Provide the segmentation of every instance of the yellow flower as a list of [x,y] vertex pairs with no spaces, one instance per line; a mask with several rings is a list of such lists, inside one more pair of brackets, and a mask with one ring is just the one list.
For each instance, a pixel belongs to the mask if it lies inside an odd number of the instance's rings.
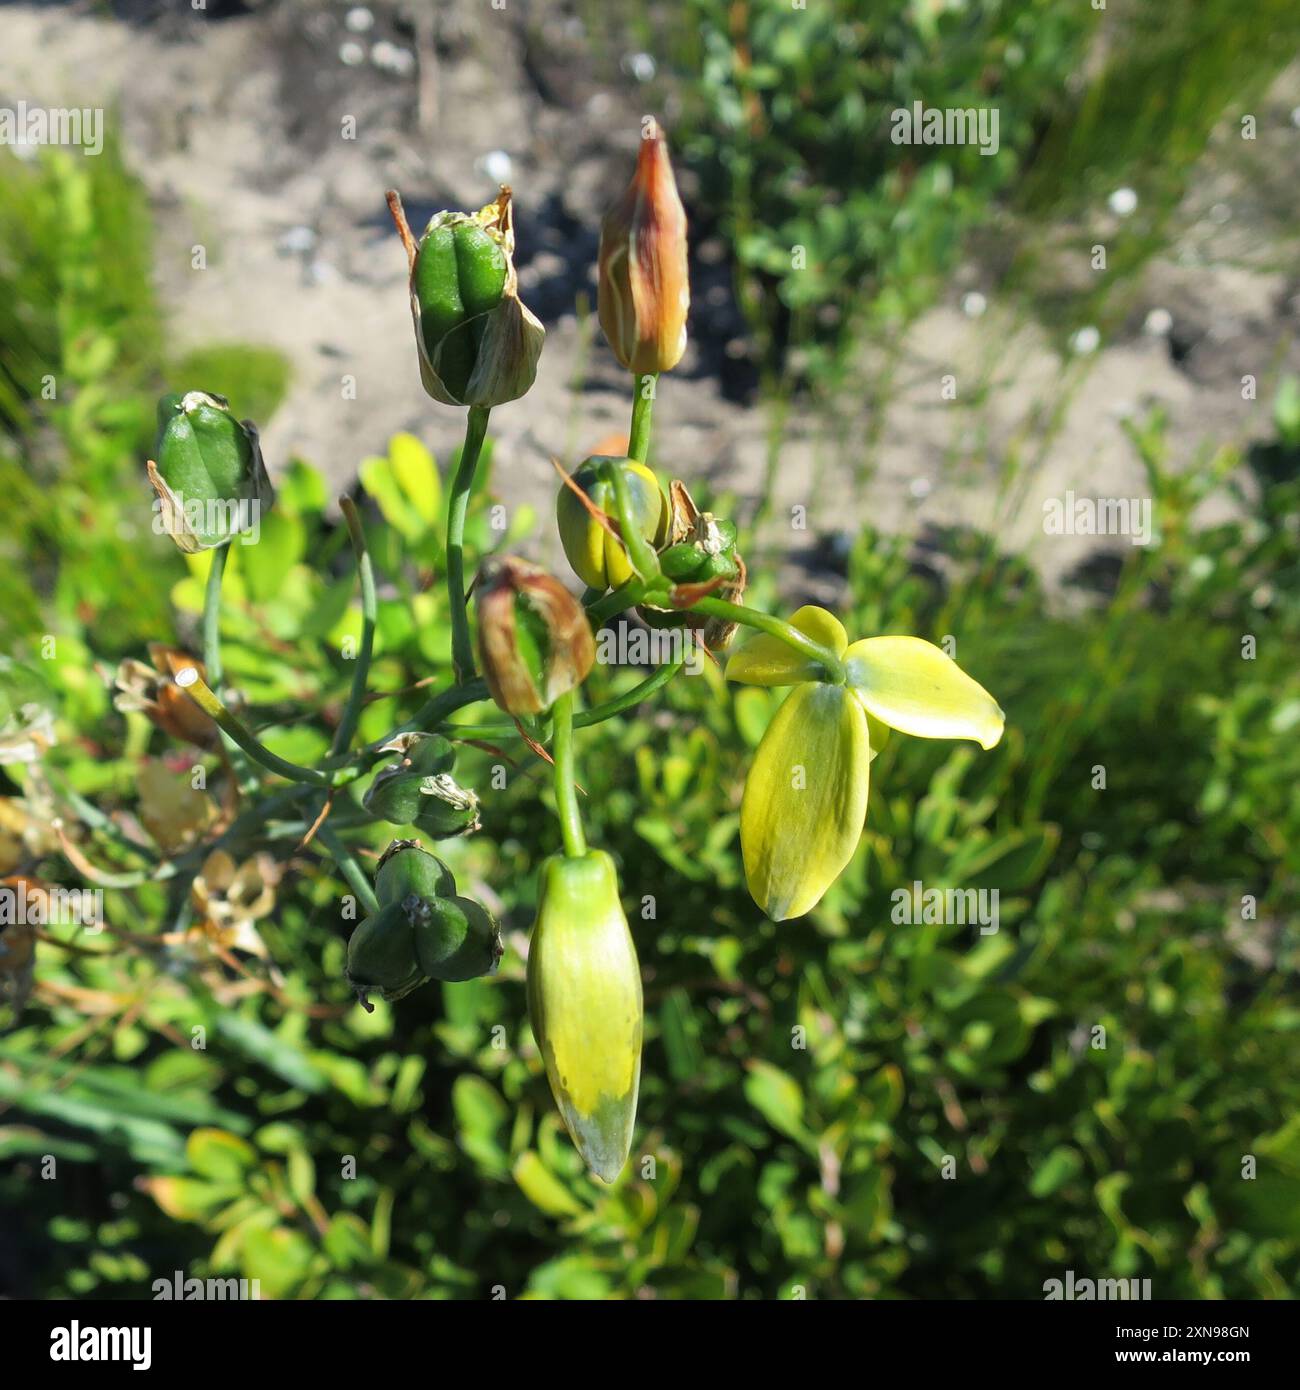
[[580,857],[553,856],[542,865],[537,919],[529,949],[527,991],[530,1019],[556,1102],[573,1141],[586,1164],[606,1182],[613,1182],[624,1166],[630,1147],[638,1097],[643,1023],[641,979],[634,944],[620,900],[614,863],[607,853],[592,850]]
[[852,858],[865,820],[870,762],[883,745],[889,728],[929,738],[970,738],[989,750],[1001,739],[1005,717],[994,699],[934,644],[908,635],[870,638],[850,644],[841,622],[824,609],[808,606],[794,613],[790,624],[834,654],[844,667],[844,684],[833,683],[824,667],[772,635],[757,634],[733,653],[726,668],[727,679],[762,686],[797,685],[765,732],[746,783],[741,812],[741,840],[748,884],[755,901],[774,921],[800,916],[813,908]]

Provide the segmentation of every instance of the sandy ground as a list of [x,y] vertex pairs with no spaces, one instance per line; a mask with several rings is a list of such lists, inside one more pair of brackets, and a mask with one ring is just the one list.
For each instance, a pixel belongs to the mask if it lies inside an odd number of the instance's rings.
[[[0,7],[0,104],[108,104],[120,111],[129,158],[157,207],[157,277],[177,350],[223,340],[273,344],[292,360],[294,385],[262,440],[270,465],[299,454],[340,485],[397,429],[416,431],[444,460],[459,438],[462,417],[421,394],[405,293],[405,260],[384,208],[384,189],[401,188],[416,223],[441,206],[479,206],[504,178],[516,188],[523,298],[545,319],[549,334],[536,386],[526,399],[495,411],[496,490],[507,504],[551,505],[553,454],[572,460],[627,423],[627,381],[577,306],[593,297],[598,216],[631,172],[640,115],[634,81],[614,93],[584,79],[582,24],[557,15],[544,25],[545,56],[515,10],[459,1],[439,7],[437,44],[395,26],[387,9],[289,1],[233,19],[183,8],[158,23],[134,28],[66,8]],[[777,475],[773,540],[802,505],[808,531],[789,534],[792,562],[863,517],[911,533],[958,524],[991,526],[1008,549],[1029,550],[1049,580],[1059,579],[1098,543],[1092,537],[1044,535],[1043,502],[1067,493],[1136,498],[1148,490],[1122,421],[1160,405],[1170,414],[1171,459],[1194,467],[1206,447],[1268,437],[1272,386],[1281,370],[1299,371],[1300,257],[1275,195],[1300,175],[1300,140],[1291,113],[1300,103],[1300,74],[1294,66],[1269,93],[1250,160],[1239,157],[1235,128],[1222,130],[1178,213],[1171,242],[1131,288],[1122,330],[1081,353],[998,293],[995,275],[976,262],[963,266],[939,301],[887,352],[869,343],[834,420],[791,417]],[[661,470],[756,497],[766,469],[768,421],[763,409],[727,398],[716,374],[717,348],[742,334],[717,247],[705,247],[694,295],[698,343],[660,391],[655,442]],[[998,487],[1008,452],[1025,466],[1012,498]],[[1123,219],[1098,210],[1102,236],[1124,236]],[[1258,376],[1260,400],[1243,400],[1241,379]],[[204,247],[206,268],[193,268],[194,246]]]

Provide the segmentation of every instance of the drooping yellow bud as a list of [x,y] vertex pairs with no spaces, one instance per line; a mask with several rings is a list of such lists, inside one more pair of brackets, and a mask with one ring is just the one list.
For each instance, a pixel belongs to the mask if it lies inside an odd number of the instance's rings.
[[530,1018],[554,1097],[572,1139],[587,1165],[606,1182],[613,1182],[624,1166],[630,1148],[638,1095],[643,1022],[641,978],[636,952],[620,899],[614,863],[607,853],[591,851],[580,857],[552,857],[542,864],[537,918],[529,950],[527,985]]

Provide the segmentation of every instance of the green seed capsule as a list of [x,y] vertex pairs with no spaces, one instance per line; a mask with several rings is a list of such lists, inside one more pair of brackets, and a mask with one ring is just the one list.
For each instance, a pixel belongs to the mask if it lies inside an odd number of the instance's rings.
[[425,788],[430,779],[448,775],[455,763],[455,751],[448,739],[436,734],[405,734],[395,739],[381,750],[401,753],[401,759],[380,771],[363,798],[363,805],[375,816],[396,825],[413,824],[428,805],[428,795]]
[[262,460],[258,432],[252,421],[237,422],[223,397],[199,391],[166,395],[158,402],[155,459],[148,464],[148,477],[156,493],[160,525],[186,553],[217,547],[258,525],[260,512],[271,505],[275,496]]
[[[622,541],[610,533],[587,510],[572,488],[563,484],[557,497],[557,523],[564,552],[576,574],[589,586],[597,589],[616,588],[632,577],[632,568]],[[602,512],[613,518],[618,517],[613,486],[606,472],[611,466],[620,469],[626,479],[634,516],[645,538],[657,547],[666,537],[669,507],[656,477],[646,466],[632,460],[593,455],[580,466],[572,480]]]
[[413,292],[419,304],[421,332],[431,360],[438,353],[439,376],[448,390],[457,397],[465,396],[482,341],[485,316],[503,299],[507,276],[507,261],[504,249],[472,221],[431,226],[419,246],[413,277]]
[[421,786],[420,809],[413,822],[416,828],[435,839],[448,838],[472,833],[480,828],[479,805],[477,796],[472,790],[462,787],[448,773],[425,778]]
[[380,990],[387,999],[398,998],[419,986],[426,978],[420,968],[416,952],[416,939],[409,912],[401,903],[394,902],[362,921],[354,931],[348,943],[347,972],[349,982],[359,991]]
[[664,550],[659,557],[660,566],[664,575],[676,582],[692,582],[700,570],[705,556],[691,543],[679,543]]
[[495,973],[503,951],[499,928],[494,918],[477,902],[460,896],[452,898],[409,900],[407,905],[414,925],[414,937],[417,957],[421,970],[431,978],[449,982],[458,982]]
[[455,880],[449,868],[439,859],[422,848],[418,840],[398,840],[391,844],[381,859],[375,883],[375,892],[382,908],[400,902],[413,895],[420,898],[453,897],[456,892]]
[[714,555],[705,555],[698,577],[698,582],[706,582],[715,578],[732,579],[737,573],[737,567],[734,555],[725,552]]

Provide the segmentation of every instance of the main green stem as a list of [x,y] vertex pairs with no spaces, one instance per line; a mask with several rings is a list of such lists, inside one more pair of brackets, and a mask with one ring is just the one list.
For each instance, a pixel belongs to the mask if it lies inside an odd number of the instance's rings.
[[629,457],[643,464],[647,462],[651,432],[651,421],[657,373],[636,374],[629,442]]
[[[202,624],[203,659],[208,678],[214,691],[220,691],[224,673],[220,637],[220,616],[223,579],[230,549],[231,542],[216,549],[213,554],[206,585]],[[250,763],[244,756],[238,743],[222,730],[222,741],[230,761],[230,767],[241,790],[250,792],[256,785],[256,775]]]
[[372,915],[380,909],[372,885],[358,862],[351,852],[326,824],[317,830],[317,837],[335,861],[368,915]]
[[464,575],[463,535],[469,499],[490,415],[490,407],[471,406],[468,412],[465,437],[458,466],[453,479],[449,500],[446,548],[447,564],[447,586],[451,612],[454,668],[458,684],[470,680],[476,671],[468,617]]
[[206,586],[202,625],[203,655],[208,680],[214,690],[220,690],[223,674],[219,632],[221,593],[223,578],[230,546],[225,545],[216,549],[213,553]]
[[556,701],[553,709],[554,723],[553,753],[555,794],[565,853],[568,857],[580,857],[586,854],[587,846],[582,824],[576,789],[573,744],[573,692],[568,691]]
[[629,485],[625,474],[620,467],[606,465],[613,492],[620,533],[633,569],[637,575],[648,581],[656,579],[660,572],[658,558],[653,546],[642,533],[635,514]]

